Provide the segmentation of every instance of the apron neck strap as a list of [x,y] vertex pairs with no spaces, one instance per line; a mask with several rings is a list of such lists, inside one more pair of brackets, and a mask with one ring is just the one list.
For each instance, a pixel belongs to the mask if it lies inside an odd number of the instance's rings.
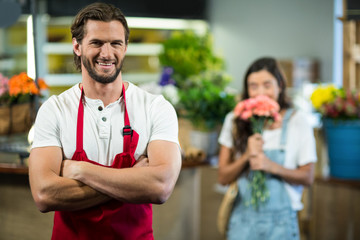
[[124,104],[124,120],[125,126],[129,126],[130,128],[130,123],[128,115],[126,103],[125,90],[124,84],[122,84],[122,92]]
[[79,104],[77,121],[77,125],[76,150],[77,152],[81,152],[83,149],[83,128],[84,110],[83,102],[84,98],[84,94],[83,85],[81,88],[81,94]]
[[123,150],[124,153],[129,153],[131,150],[131,143],[133,136],[134,133],[132,128],[131,128],[129,119],[128,114],[126,103],[126,99],[124,83],[122,86],[123,99],[124,103],[124,127],[122,132],[124,141]]
[[[81,94],[79,104],[77,122],[76,146],[76,151],[78,152],[82,152],[83,150],[83,138],[84,116],[84,91],[82,86],[81,89]],[[124,84],[122,84],[122,90],[124,105],[124,127],[122,133],[123,133],[124,143],[124,148],[123,152],[130,152],[130,145],[133,135],[133,131],[130,125],[126,103],[125,90]]]

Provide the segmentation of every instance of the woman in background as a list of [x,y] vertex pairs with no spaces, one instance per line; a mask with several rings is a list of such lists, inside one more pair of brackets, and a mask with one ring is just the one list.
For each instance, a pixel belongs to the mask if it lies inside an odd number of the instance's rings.
[[[300,239],[296,212],[302,209],[301,199],[303,186],[309,186],[313,181],[314,163],[317,159],[316,154],[315,141],[312,128],[307,122],[304,114],[291,108],[291,104],[286,97],[286,86],[284,77],[275,59],[271,58],[261,58],[252,63],[246,73],[243,88],[242,100],[255,97],[261,95],[265,95],[278,102],[282,118],[281,122],[267,127],[261,135],[257,133],[253,134],[249,123],[237,117],[231,111],[226,117],[219,139],[220,147],[218,180],[223,186],[237,180],[239,193],[236,199],[229,222],[227,236],[227,240],[238,239]],[[270,194],[270,198],[257,209],[250,205],[246,204],[249,193],[249,170],[263,170],[266,174],[266,184]]]

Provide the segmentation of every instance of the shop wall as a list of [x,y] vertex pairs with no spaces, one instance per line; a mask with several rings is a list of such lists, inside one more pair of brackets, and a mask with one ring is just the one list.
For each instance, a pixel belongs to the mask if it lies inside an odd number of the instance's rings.
[[334,7],[333,0],[320,0],[316,1],[308,0],[295,0],[291,1],[283,0],[225,0],[221,1],[213,0],[209,0],[209,8],[210,26],[214,37],[214,41],[217,51],[225,57],[228,71],[234,78],[233,86],[240,89],[244,74],[250,63],[257,58],[264,55],[271,56],[281,59],[293,59],[299,57],[308,57],[318,60],[320,64],[320,80],[326,82],[332,82],[333,43]]

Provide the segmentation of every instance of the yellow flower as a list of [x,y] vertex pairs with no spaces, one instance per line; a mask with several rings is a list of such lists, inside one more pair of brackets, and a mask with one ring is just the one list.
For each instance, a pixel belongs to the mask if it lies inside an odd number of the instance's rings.
[[322,105],[326,103],[328,103],[334,101],[336,94],[337,89],[334,85],[330,85],[328,86],[319,86],[319,87],[315,89],[310,98],[313,105],[315,109],[319,110]]

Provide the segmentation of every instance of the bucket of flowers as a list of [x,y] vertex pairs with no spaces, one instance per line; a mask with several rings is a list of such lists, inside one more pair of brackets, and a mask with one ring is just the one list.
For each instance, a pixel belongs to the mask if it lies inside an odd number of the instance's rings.
[[323,128],[325,135],[325,140],[328,150],[330,175],[335,178],[352,179],[360,179],[360,92],[355,90],[346,90],[342,88],[338,88],[333,85],[328,85],[326,86],[320,86],[315,89],[311,96],[311,101],[314,108],[322,117]]
[[34,102],[35,96],[41,96],[41,91],[47,89],[48,87],[43,79],[38,79],[38,84],[25,73],[20,73],[19,75],[15,75],[9,79],[1,74],[0,75],[0,135],[6,135],[25,132],[29,130],[33,122],[35,115]]

